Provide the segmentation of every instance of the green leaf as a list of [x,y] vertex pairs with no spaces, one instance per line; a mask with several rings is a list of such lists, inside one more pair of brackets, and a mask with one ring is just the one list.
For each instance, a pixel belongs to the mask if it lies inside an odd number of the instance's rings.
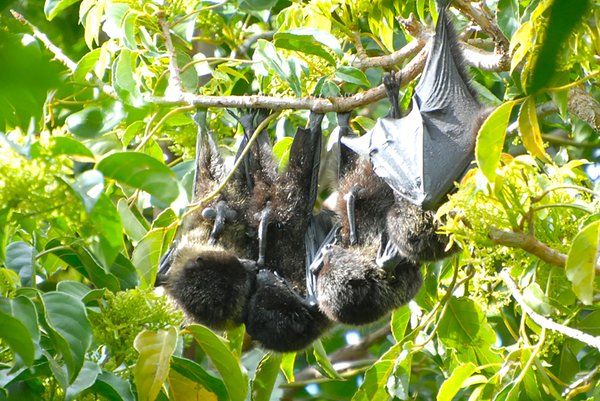
[[0,320],[3,324],[0,324],[0,337],[4,343],[8,345],[13,352],[18,355],[25,365],[29,366],[33,365],[34,359],[34,350],[35,352],[34,342],[25,324],[20,321],[19,316],[15,317],[12,316],[11,303],[8,299],[0,298]]
[[213,401],[217,401],[217,395],[204,388],[201,384],[189,379],[175,371],[171,370],[169,373],[169,401],[187,401],[192,400]]
[[239,5],[240,9],[247,12],[253,12],[265,10],[271,10],[276,4],[278,0],[240,0]]
[[98,137],[116,127],[121,122],[125,115],[121,102],[112,102],[103,107],[95,106],[90,106],[68,116],[65,121],[68,131],[74,135],[86,139]]
[[344,380],[342,376],[340,376],[331,363],[327,354],[324,348],[320,339],[313,342],[313,354],[318,366],[326,376],[332,379],[339,380]]
[[175,230],[173,229],[168,230],[163,228],[150,230],[136,246],[132,254],[132,262],[136,268],[141,283],[140,287],[144,289],[153,288],[158,268],[159,261],[164,249],[170,242]]
[[86,81],[87,74],[91,72],[94,68],[99,60],[101,55],[101,49],[99,48],[93,50],[86,54],[80,59],[74,72],[73,73],[73,80],[78,83],[85,83]]
[[72,400],[83,391],[91,387],[95,382],[101,370],[97,363],[85,360],[84,364],[75,381],[66,389],[65,400],[68,401]]
[[498,168],[511,112],[515,104],[515,101],[510,101],[501,105],[492,112],[486,119],[482,125],[477,136],[475,151],[477,163],[480,169],[490,182],[494,182],[496,174],[496,169]]
[[283,32],[279,32],[274,35],[274,45],[279,48],[301,52],[302,53],[315,55],[327,60],[331,66],[336,65],[336,59],[332,56],[331,52],[341,56],[341,47],[337,39],[331,34],[311,28],[302,28]]
[[252,382],[252,401],[269,401],[279,372],[279,368],[282,358],[282,354],[269,352],[264,355],[257,367],[255,376]]
[[9,244],[6,248],[6,259],[5,263],[6,267],[16,272],[20,278],[23,286],[30,286],[34,285],[35,266],[34,263],[34,248],[25,242],[20,241]]
[[124,290],[134,288],[138,286],[140,281],[138,276],[137,271],[133,263],[126,257],[121,253],[119,253],[112,264],[109,269],[110,272],[119,279],[120,285],[121,290]]
[[220,401],[224,401],[228,399],[227,390],[223,381],[206,372],[202,366],[195,362],[188,359],[172,356],[171,369],[190,379],[199,383],[205,388],[216,395]]
[[83,283],[69,280],[62,280],[57,285],[57,291],[69,294],[80,300],[85,303],[101,298],[104,293],[104,289],[93,289],[84,284]]
[[362,71],[354,67],[348,66],[340,66],[335,72],[335,77],[343,81],[365,87],[369,88],[371,85],[366,76]]
[[75,139],[68,137],[52,137],[50,141],[50,150],[53,155],[67,155],[73,158],[74,160],[82,162],[93,162],[95,161],[93,153],[82,143]]
[[59,13],[74,3],[78,2],[78,0],[46,0],[44,6],[44,11],[46,18],[50,21],[56,17]]
[[165,165],[159,161],[145,154],[137,152],[118,152],[110,155],[101,160],[95,167],[107,177],[134,188],[143,190],[160,200],[166,203],[170,203],[177,199],[179,192],[179,188],[175,174]]
[[477,369],[477,367],[471,363],[466,363],[468,364],[458,366],[457,368],[453,369],[451,374],[444,382],[439,389],[436,399],[438,401],[451,401],[462,387],[464,383]]
[[393,373],[395,369],[395,362],[403,350],[403,345],[399,343],[393,346],[389,349],[365,372],[364,381],[352,398],[352,401],[388,401],[390,397],[386,390],[386,386],[390,377]]
[[244,401],[248,392],[248,377],[246,372],[239,359],[234,356],[226,344],[226,340],[218,336],[205,326],[193,324],[186,328],[193,336],[203,350],[211,360],[223,379],[231,401]]
[[411,312],[407,304],[403,306],[394,310],[392,314],[390,324],[392,333],[394,338],[396,342],[400,342],[404,337],[411,316]]
[[144,104],[140,90],[135,79],[135,74],[137,54],[127,49],[122,49],[119,55],[115,60],[112,67],[113,87],[118,96],[127,104],[129,104],[135,107],[140,107]]
[[456,298],[452,297],[448,302],[445,313],[439,322],[439,326],[437,332],[440,339],[447,347],[458,349],[465,347],[490,347],[496,340],[495,335],[484,314],[479,307],[473,300],[466,298]]
[[518,0],[499,0],[497,10],[496,17],[498,26],[507,38],[511,38],[520,25],[519,20],[519,4]]
[[131,210],[125,198],[123,198],[118,200],[117,208],[118,212],[123,223],[123,227],[128,237],[135,242],[139,242],[146,234],[148,230],[145,227]]
[[278,168],[281,172],[287,165],[289,160],[289,156],[292,142],[293,142],[293,138],[289,137],[284,137],[275,143],[273,147],[273,154],[278,162]]
[[85,355],[92,342],[92,335],[91,326],[88,320],[84,304],[80,300],[69,294],[58,292],[49,292],[42,295],[45,312],[45,318],[50,336],[54,343],[58,352],[62,355],[63,359],[66,364],[69,378],[68,382],[72,384],[83,366]]
[[566,266],[566,272],[567,278],[571,281],[573,290],[578,298],[586,305],[591,305],[593,301],[593,297],[596,265],[600,251],[600,219],[586,226],[575,236],[567,257]]
[[93,391],[104,397],[108,400],[115,401],[135,401],[136,399],[132,391],[130,383],[122,378],[110,372],[102,371],[97,377],[95,384],[93,386]]
[[533,97],[529,95],[521,107],[518,118],[519,129],[522,139],[524,145],[530,154],[546,161],[550,159],[546,153],[543,142],[537,117],[536,105]]
[[296,356],[296,352],[290,352],[282,354],[282,360],[280,366],[281,370],[286,378],[288,383],[295,381],[294,374],[294,368]]
[[600,309],[592,312],[587,315],[577,323],[577,328],[590,334],[596,336],[600,336]]
[[523,296],[525,303],[529,305],[533,310],[540,314],[547,316],[553,312],[554,308],[550,305],[550,301],[541,288],[538,283],[532,283],[526,287],[523,291]]
[[123,37],[123,41],[126,47],[132,50],[137,50],[137,43],[135,38],[137,19],[137,12],[130,10],[125,16],[122,23]]
[[103,193],[104,187],[104,178],[101,172],[97,170],[87,170],[78,176],[73,184],[69,184],[75,193],[79,196],[83,203],[85,210],[90,213]]
[[171,327],[167,330],[160,330],[156,332],[145,330],[139,333],[134,340],[134,347],[140,354],[137,362],[134,368],[134,380],[136,385],[138,401],[154,401],[156,398],[169,374],[170,359],[175,350],[178,334],[175,327]]

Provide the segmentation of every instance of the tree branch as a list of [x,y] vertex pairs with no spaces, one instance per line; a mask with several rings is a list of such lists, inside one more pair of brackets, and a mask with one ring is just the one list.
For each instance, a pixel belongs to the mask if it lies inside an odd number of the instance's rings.
[[470,0],[455,0],[453,3],[456,8],[472,19],[476,24],[480,26],[482,30],[490,36],[498,46],[501,53],[506,53],[509,47],[509,41],[499,28],[494,22],[494,18],[485,10],[481,6],[477,7],[472,4]]
[[163,17],[159,17],[159,23],[162,29],[169,60],[168,69],[169,71],[168,86],[165,97],[168,98],[172,98],[175,100],[179,100],[183,98],[183,94],[184,92],[178,64],[177,65],[176,52],[171,37],[169,24],[165,21]]
[[532,235],[512,231],[508,231],[491,228],[488,236],[494,244],[506,246],[514,248],[520,248],[546,262],[564,268],[566,264],[567,256],[547,246]]
[[526,314],[536,323],[540,326],[546,329],[558,332],[568,337],[575,339],[599,350],[600,350],[600,336],[593,336],[576,329],[566,326],[560,324],[535,312],[532,308],[528,306],[518,289],[517,285],[505,268],[499,275],[507,286],[516,302],[521,306],[522,311]]

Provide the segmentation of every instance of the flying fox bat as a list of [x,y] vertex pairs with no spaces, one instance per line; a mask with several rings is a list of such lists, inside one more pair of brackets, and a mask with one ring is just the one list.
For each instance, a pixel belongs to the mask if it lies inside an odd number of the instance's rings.
[[[256,168],[255,159],[260,155],[260,149],[254,149],[244,160],[244,166],[223,189],[217,198],[205,208],[189,215],[183,222],[181,236],[171,247],[161,261],[156,285],[164,285],[166,292],[175,300],[191,319],[217,329],[221,329],[239,325],[244,319],[248,300],[255,284],[257,247],[256,235],[245,216],[250,200],[252,184],[247,178],[253,176],[251,168]],[[195,172],[192,201],[196,202],[214,190],[225,176],[224,163],[218,152],[217,147],[206,125],[206,113],[200,110],[195,116],[198,129],[196,149]],[[240,150],[246,146],[247,138],[253,130],[256,112],[242,117],[245,138],[241,141]]]
[[381,178],[392,188],[396,202],[387,215],[387,230],[391,241],[395,244],[402,255],[416,262],[435,260],[448,255],[445,238],[436,234],[437,227],[434,221],[434,211],[445,198],[455,182],[467,170],[472,159],[477,130],[482,122],[483,109],[470,85],[455,33],[446,11],[446,2],[439,0],[438,4],[440,11],[431,48],[421,77],[416,87],[411,110],[406,116],[401,117],[398,101],[399,78],[390,73],[384,81],[392,106],[389,117],[379,119],[373,129],[360,138],[341,138],[344,144],[372,162],[374,173]]
[[386,118],[378,119],[374,127],[364,136],[357,138],[344,138],[342,142],[359,154],[369,158],[373,164],[374,170],[394,191],[395,195],[425,210],[436,208],[451,189],[455,180],[463,174],[472,160],[476,136],[477,116],[481,109],[474,90],[470,87],[461,52],[458,46],[455,33],[446,11],[446,1],[438,0],[440,11],[431,48],[421,77],[415,89],[411,112],[400,118],[398,102],[393,102],[392,109],[396,111]]
[[314,278],[309,269],[318,247],[329,229],[330,224],[327,214],[313,216],[312,211],[316,199],[321,143],[321,123],[324,115],[311,114],[308,128],[298,130],[292,142],[287,170],[282,174],[264,173],[261,178],[276,177],[272,180],[256,181],[248,214],[254,217],[259,239],[259,253],[257,264],[261,269],[258,273],[255,292],[250,299],[246,323],[247,333],[266,348],[282,352],[302,349],[318,338],[329,325],[328,319],[320,312],[313,295]]
[[[339,217],[339,230],[325,239],[321,252],[311,267],[317,275],[317,287],[316,296],[321,310],[332,320],[348,324],[364,324],[378,320],[391,310],[407,302],[416,294],[421,284],[419,265],[403,258],[394,245],[387,237],[386,218],[391,208],[395,206],[393,191],[381,178],[374,174],[371,162],[363,157],[356,159],[342,142],[337,146],[340,154],[337,171],[340,176],[337,201],[335,209]],[[341,134],[338,140],[355,136],[349,125],[349,114],[337,115]]]

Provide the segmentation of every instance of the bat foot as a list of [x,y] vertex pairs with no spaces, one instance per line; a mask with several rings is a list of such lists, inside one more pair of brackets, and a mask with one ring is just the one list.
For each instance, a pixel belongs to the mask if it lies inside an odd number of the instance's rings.
[[393,72],[391,72],[384,75],[383,81],[386,92],[389,100],[392,106],[388,117],[398,119],[401,117],[401,113],[399,105],[399,94],[401,83],[399,75]]

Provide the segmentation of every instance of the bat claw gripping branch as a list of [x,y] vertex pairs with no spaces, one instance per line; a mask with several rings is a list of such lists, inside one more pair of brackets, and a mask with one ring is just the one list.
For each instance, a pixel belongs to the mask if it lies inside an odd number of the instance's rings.
[[210,236],[208,243],[211,245],[215,245],[218,239],[224,228],[226,222],[234,221],[237,217],[237,212],[229,207],[225,201],[219,201],[214,208],[210,207],[205,208],[202,212],[202,215],[204,218],[214,220],[214,224]]

